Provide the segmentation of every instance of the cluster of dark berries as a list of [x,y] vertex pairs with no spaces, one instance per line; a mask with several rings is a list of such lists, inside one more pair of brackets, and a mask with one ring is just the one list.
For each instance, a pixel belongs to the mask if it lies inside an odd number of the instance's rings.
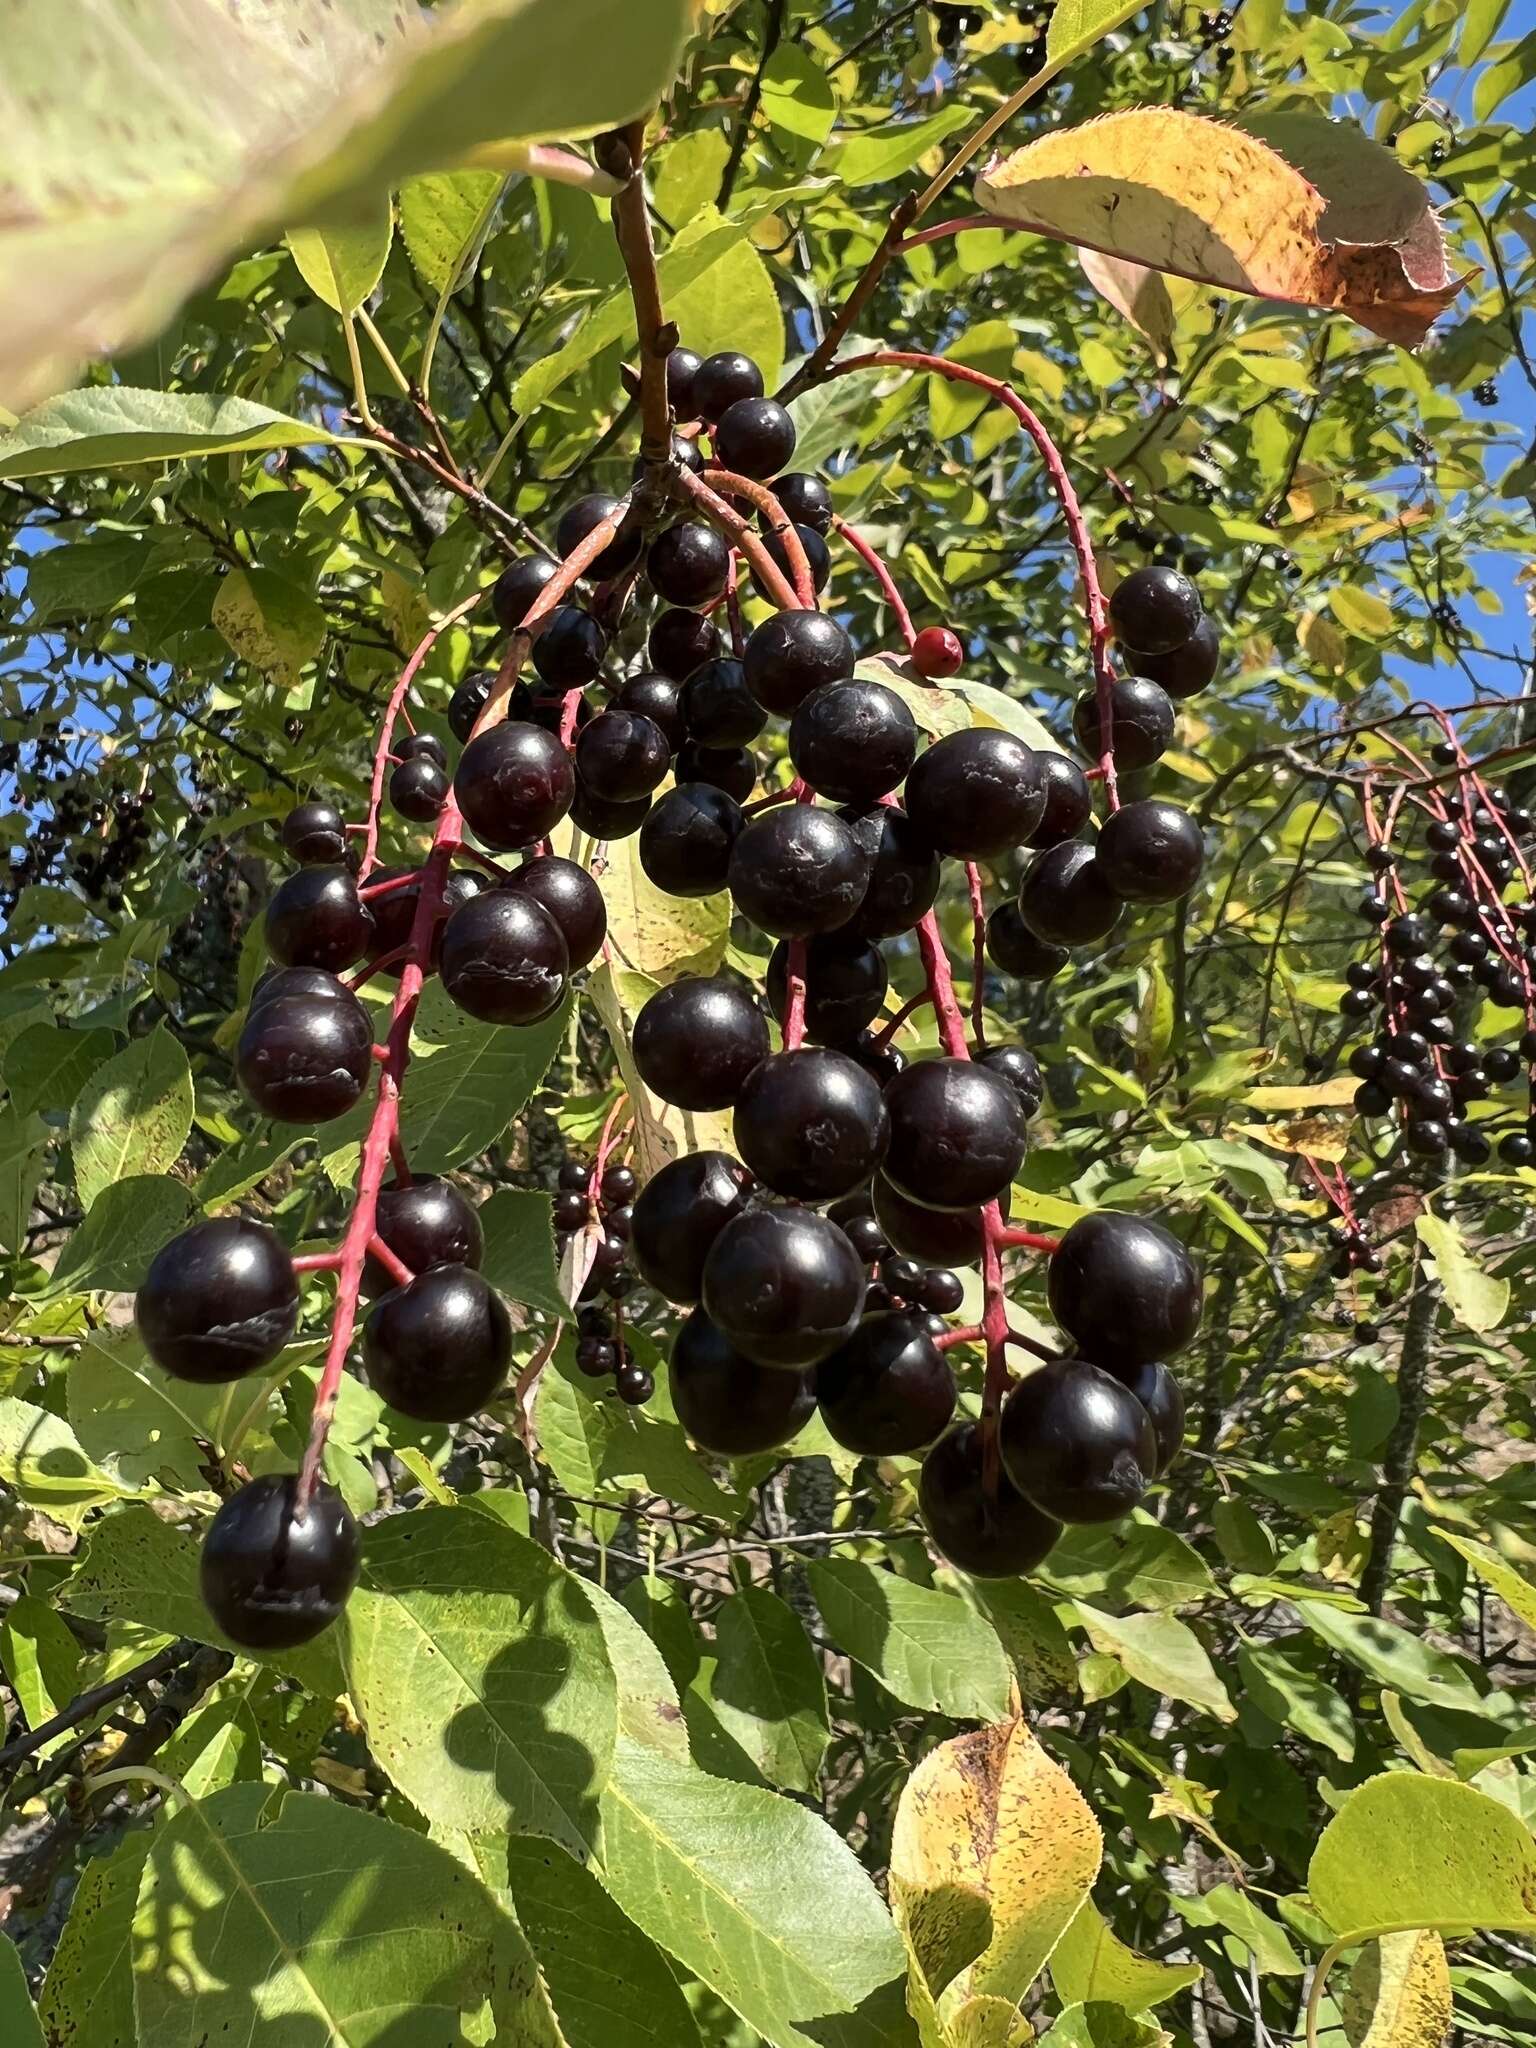
[[[1432,1173],[1443,1169],[1447,1153],[1471,1167],[1489,1161],[1496,1143],[1501,1160],[1515,1166],[1536,1162],[1536,1100],[1531,1095],[1536,1048],[1536,907],[1504,901],[1522,842],[1530,842],[1534,819],[1502,789],[1479,790],[1469,784],[1438,807],[1412,853],[1378,843],[1367,854],[1377,882],[1358,908],[1377,935],[1371,958],[1350,963],[1341,1014],[1374,1023],[1374,1035],[1351,1052],[1348,1065],[1360,1082],[1354,1105],[1366,1117],[1398,1116],[1405,1147]],[[1457,1005],[1477,994],[1521,1020],[1513,1044],[1481,1046],[1464,1037]],[[1528,1090],[1519,1127],[1503,1130],[1486,1116],[1474,1119],[1471,1105],[1518,1081]],[[1410,909],[1405,885],[1413,886],[1415,864],[1428,870]],[[1445,742],[1434,754],[1443,766],[1457,763],[1456,748]]]
[[[48,810],[31,813],[25,844],[11,848],[11,864],[0,889],[0,910],[9,914],[25,886],[65,877],[77,884],[88,900],[114,913],[123,907],[125,887],[153,836],[149,797],[103,780],[98,762],[88,771],[69,766],[62,738],[36,742],[36,766],[53,757],[59,765],[36,785],[48,800]],[[20,743],[12,741],[0,748],[0,770],[16,771],[20,762]]]
[[584,1231],[598,1231],[590,1267],[579,1298],[587,1302],[602,1294],[615,1301],[624,1299],[635,1288],[637,1277],[629,1261],[632,1208],[638,1184],[634,1170],[618,1162],[606,1164],[600,1176],[585,1162],[574,1158],[561,1166],[554,1206],[554,1224],[558,1249],[562,1255],[571,1238]]
[[592,1379],[612,1379],[618,1399],[629,1406],[644,1406],[654,1394],[654,1379],[650,1372],[636,1363],[619,1325],[609,1313],[596,1306],[582,1307],[578,1315],[575,1360],[578,1370]]
[[1226,8],[1202,14],[1199,26],[1199,43],[1202,50],[1210,50],[1226,42],[1235,24],[1235,14]]
[[934,9],[936,38],[942,52],[951,59],[956,55],[964,38],[979,31],[987,21],[987,11],[982,8],[958,6],[939,6]]
[[1498,403],[1498,394],[1496,380],[1491,377],[1479,382],[1473,389],[1473,396],[1479,407],[1490,408]]

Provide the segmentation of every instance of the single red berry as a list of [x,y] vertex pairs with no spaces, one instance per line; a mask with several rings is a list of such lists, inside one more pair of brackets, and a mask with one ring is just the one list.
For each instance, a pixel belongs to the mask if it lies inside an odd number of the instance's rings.
[[930,680],[947,678],[958,672],[964,663],[964,647],[958,635],[951,628],[937,626],[924,629],[917,635],[911,650],[911,663],[921,675]]

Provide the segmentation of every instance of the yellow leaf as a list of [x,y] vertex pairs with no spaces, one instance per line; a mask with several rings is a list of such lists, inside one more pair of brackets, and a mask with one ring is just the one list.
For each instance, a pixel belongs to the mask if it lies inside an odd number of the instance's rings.
[[1228,1134],[1246,1138],[1283,1152],[1294,1154],[1304,1153],[1321,1160],[1332,1162],[1343,1161],[1350,1148],[1349,1127],[1324,1117],[1314,1116],[1277,1124],[1235,1124],[1228,1127]]
[[1090,1809],[1065,1772],[1048,1757],[1020,1718],[947,1741],[922,1760],[902,1793],[893,1833],[890,1866],[890,1904],[908,1949],[910,1969],[921,1975],[933,1998],[956,1981],[966,1993],[1021,2000],[1085,1897],[1101,1865],[1102,1837]]
[[946,2031],[946,2048],[1033,2048],[1036,2036],[1030,2022],[1011,2001],[991,1997],[972,1998],[956,2011]]
[[1452,1990],[1443,1942],[1437,1932],[1421,1930],[1390,1935],[1368,1945],[1353,1969],[1341,2003],[1341,2015],[1350,2048],[1441,2048],[1453,2018]]
[[1263,1110],[1288,1111],[1340,1106],[1352,1103],[1360,1082],[1348,1074],[1324,1082],[1297,1086],[1262,1086],[1247,1090],[1241,1098],[1245,1107]]
[[1167,284],[1161,272],[1091,249],[1081,249],[1078,256],[1085,275],[1101,296],[1146,338],[1158,360],[1167,360],[1176,318]]
[[991,164],[976,181],[976,195],[985,211],[1058,239],[1226,289],[1265,298],[1338,308],[1389,340],[1416,344],[1460,288],[1447,269],[1444,239],[1424,188],[1386,152],[1348,124],[1292,119],[1285,125],[1284,150],[1212,119],[1168,108],[1138,108],[1051,133]]
[[1336,627],[1319,613],[1310,611],[1303,614],[1298,627],[1298,636],[1304,651],[1317,666],[1336,671],[1344,669],[1347,657],[1347,643]]

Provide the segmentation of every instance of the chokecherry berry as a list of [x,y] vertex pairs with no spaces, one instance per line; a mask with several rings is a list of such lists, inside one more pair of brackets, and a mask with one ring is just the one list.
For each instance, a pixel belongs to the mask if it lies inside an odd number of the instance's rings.
[[685,608],[712,604],[725,590],[730,561],[730,545],[714,528],[698,520],[681,520],[663,531],[649,544],[645,571],[656,595],[666,604]]
[[612,700],[617,708],[649,717],[662,731],[673,752],[684,743],[687,731],[681,708],[681,686],[669,677],[656,672],[642,671],[630,676],[619,688]]
[[337,982],[338,999],[310,994],[280,995],[252,1004],[236,1049],[236,1074],[243,1093],[262,1114],[284,1122],[309,1124],[328,1121],[345,1113],[361,1097],[372,1066],[373,1028],[367,1013],[355,997]]
[[199,1564],[200,1591],[209,1613],[226,1636],[246,1650],[289,1650],[313,1639],[338,1618],[357,1580],[360,1548],[356,1523],[337,1489],[319,1478],[302,1513],[297,1508],[297,1476],[271,1473],[249,1482],[223,1503],[204,1537]]
[[374,932],[374,919],[369,907],[360,900],[356,878],[345,865],[314,865],[301,868],[281,882],[268,905],[265,921],[265,937],[270,956],[285,966],[309,966],[336,972],[361,959]]
[[779,612],[754,629],[747,642],[743,658],[747,685],[760,704],[771,713],[787,716],[817,686],[846,679],[853,674],[854,658],[851,642],[839,624],[822,612],[802,610]]
[[1062,1526],[1017,1492],[1004,1472],[998,1474],[995,1489],[989,1493],[985,1482],[983,1447],[978,1424],[963,1421],[945,1434],[926,1454],[919,1477],[919,1508],[933,1544],[954,1567],[976,1577],[1017,1577],[1043,1562],[1061,1531]]
[[720,654],[719,632],[708,618],[687,610],[677,609],[660,613],[651,626],[647,642],[647,653],[656,670],[677,682],[683,682],[698,666]]
[[863,809],[847,808],[839,814],[850,828],[867,864],[868,879],[861,901],[846,931],[874,941],[904,934],[918,923],[935,902],[942,878],[941,863],[932,846],[901,810],[879,803]]
[[702,1300],[706,1313],[733,1346],[763,1366],[796,1369],[812,1366],[849,1337],[862,1309],[866,1280],[863,1264],[841,1228],[814,1212],[798,1207],[748,1209],[727,1222],[713,1242],[703,1267]]
[[672,1302],[691,1303],[699,1300],[705,1259],[719,1231],[742,1209],[753,1185],[751,1173],[739,1162],[723,1152],[705,1151],[683,1155],[665,1165],[640,1191],[634,1202],[630,1239],[635,1262],[645,1280]]
[[[845,1047],[871,1024],[882,1008],[888,985],[888,971],[883,956],[873,944],[844,930],[807,940],[804,945],[805,1037],[812,1042]],[[789,999],[789,942],[780,940],[771,953],[764,982],[769,1005],[781,1025],[787,1020]]]
[[950,627],[935,626],[924,629],[917,634],[912,645],[909,658],[914,669],[927,680],[943,680],[957,673],[964,666],[965,650],[960,637]]
[[636,798],[616,800],[600,797],[578,778],[569,814],[574,826],[595,840],[612,841],[632,836],[639,831],[651,809],[651,797],[644,795]]
[[870,867],[852,830],[838,815],[801,802],[778,806],[748,821],[732,848],[727,883],[738,910],[767,934],[781,938],[807,937],[845,925],[861,905],[870,877]]
[[1109,621],[1122,646],[1138,654],[1165,655],[1188,644],[1205,615],[1194,583],[1177,570],[1161,565],[1147,565],[1128,574],[1116,587],[1109,600]]
[[946,1268],[929,1268],[924,1271],[915,1297],[918,1308],[942,1318],[954,1314],[962,1305],[964,1297],[964,1286],[958,1274]]
[[520,849],[546,837],[570,809],[575,789],[575,775],[569,757],[556,736],[526,722],[509,722],[490,727],[468,743],[461,755],[454,780],[455,796],[467,824],[489,848],[506,851]]
[[574,752],[577,775],[589,793],[605,803],[624,803],[647,796],[665,779],[670,763],[670,749],[662,729],[648,717],[614,707],[604,711],[577,735]]
[[1001,1410],[1000,1443],[1003,1465],[1014,1486],[1044,1512],[1067,1524],[1096,1523],[1120,1518],[1137,1504],[1155,1475],[1158,1454],[1152,1424],[1145,1408],[1120,1380],[1095,1365],[1074,1359],[1057,1359],[1038,1367],[1014,1387]]
[[621,1402],[629,1406],[642,1406],[652,1398],[655,1384],[653,1376],[649,1371],[631,1362],[619,1367],[615,1375],[615,1390]]
[[761,370],[751,358],[738,351],[719,351],[699,363],[693,374],[691,396],[693,409],[705,422],[714,423],[737,401],[761,396],[765,388]]
[[[813,593],[821,593],[830,577],[832,560],[826,541],[814,528],[797,526],[795,530],[810,576]],[[784,534],[774,529],[765,535],[763,541],[764,552],[791,586],[795,586],[795,570]],[[766,579],[754,566],[753,573],[754,587],[764,596],[770,595]]]
[[811,788],[836,803],[863,806],[873,804],[896,788],[908,774],[917,753],[917,726],[909,708],[893,691],[874,681],[854,680],[820,686],[797,705],[789,725],[789,755],[797,772]]
[[1018,907],[1024,924],[1045,944],[1068,946],[1090,943],[1106,937],[1121,918],[1122,900],[1110,889],[1098,865],[1093,847],[1085,842],[1071,840],[1037,855],[1027,870],[1019,892]]
[[923,1206],[900,1191],[882,1174],[875,1175],[872,1186],[874,1214],[889,1243],[899,1251],[917,1259],[953,1267],[978,1265],[982,1257],[984,1237],[981,1209],[945,1211]]
[[737,1153],[760,1182],[784,1197],[818,1203],[840,1197],[866,1181],[884,1156],[889,1133],[889,1120],[879,1084],[853,1060],[833,1049],[804,1047],[769,1056],[747,1077],[735,1104],[733,1128]]
[[[479,1268],[483,1254],[483,1233],[475,1208],[452,1182],[437,1176],[423,1175],[403,1184],[392,1180],[381,1188],[377,1199],[375,1233],[410,1271],[421,1276],[434,1267],[458,1265]],[[390,1289],[396,1284],[384,1267],[371,1253],[363,1267],[362,1290],[372,1298]]]
[[[556,548],[561,557],[568,557],[605,520],[619,510],[619,500],[602,493],[592,493],[575,500],[561,515],[556,528]],[[593,583],[606,582],[620,575],[638,560],[643,543],[643,534],[639,524],[615,532],[614,537],[583,573],[586,580]]]
[[765,396],[737,398],[719,417],[713,429],[712,444],[716,460],[722,467],[754,480],[774,477],[793,456],[797,438],[793,419],[782,404]]
[[1088,1359],[1117,1368],[1174,1355],[1188,1344],[1198,1328],[1202,1305],[1201,1274],[1178,1239],[1161,1226],[1143,1218],[1101,1210],[1070,1226],[1048,1264],[1048,1295],[1053,1316]]
[[1027,980],[1048,980],[1060,972],[1069,962],[1068,948],[1039,939],[1026,923],[1017,903],[1009,902],[998,907],[988,917],[986,929],[986,951],[993,964],[1003,973],[1013,978]]
[[311,801],[295,806],[284,819],[280,837],[284,850],[302,864],[334,864],[343,861],[346,851],[345,824],[339,809],[320,801]]
[[440,968],[444,988],[457,1007],[484,1022],[528,1026],[553,1012],[565,994],[570,961],[559,924],[531,894],[510,888],[490,890],[462,905],[447,921],[442,932]]
[[725,1456],[742,1456],[776,1449],[789,1442],[809,1419],[816,1405],[813,1375],[762,1366],[741,1353],[700,1308],[695,1308],[676,1332],[670,1355],[669,1389],[677,1417],[685,1431],[701,1447]]
[[572,860],[553,854],[536,855],[516,869],[503,886],[537,901],[556,925],[565,943],[569,971],[573,972],[588,964],[601,949],[607,930],[606,908],[599,886],[585,869]]
[[1199,878],[1204,858],[1204,841],[1200,828],[1189,812],[1163,799],[1153,798],[1125,805],[1106,819],[1094,848],[1097,868],[1107,886],[1118,896],[1130,902],[1169,903],[1187,895]]
[[[830,490],[820,477],[804,472],[790,472],[780,476],[772,487],[783,513],[796,525],[807,527],[824,536],[830,531],[833,517],[833,505]],[[760,514],[760,523],[766,529],[771,523],[766,514]]]
[[1036,753],[1037,770],[1045,791],[1045,802],[1041,817],[1026,842],[1032,850],[1041,850],[1075,837],[1092,815],[1091,791],[1083,771],[1066,755],[1052,751]]
[[698,417],[694,388],[696,376],[702,360],[697,352],[682,346],[671,349],[666,362],[665,377],[667,396],[673,415],[680,420],[689,420]]
[[1024,843],[1040,823],[1045,809],[1045,791],[1036,754],[1015,736],[996,728],[971,728],[940,737],[916,762],[906,780],[905,807],[912,824],[938,852],[969,860],[990,860]]
[[972,1210],[999,1197],[1016,1175],[1026,1152],[1025,1116],[1014,1088],[998,1074],[967,1059],[939,1058],[913,1063],[885,1089],[890,1118],[890,1141],[884,1169],[885,1178],[912,1201],[943,1210]]
[[495,678],[491,671],[477,670],[466,674],[454,691],[449,703],[446,716],[451,730],[461,744],[468,743],[475,724],[489,697]]
[[1181,646],[1163,654],[1131,651],[1131,665],[1135,672],[1159,684],[1172,699],[1181,700],[1194,696],[1214,679],[1220,664],[1220,639],[1215,623],[1209,614],[1204,614],[1189,639]]
[[703,782],[681,782],[654,805],[639,829],[639,858],[646,876],[663,892],[674,897],[704,897],[725,888],[732,849],[745,823],[739,805],[727,792]]
[[724,657],[710,660],[697,668],[682,687],[679,702],[688,737],[698,746],[710,748],[746,747],[759,737],[766,723],[766,713],[747,687],[742,662]]
[[268,1226],[237,1216],[207,1219],[188,1228],[158,1251],[136,1296],[134,1313],[139,1333],[152,1360],[175,1378],[206,1384],[226,1383],[263,1370],[278,1354],[297,1326],[299,1286],[287,1248]]
[[[1173,739],[1175,715],[1171,701],[1159,685],[1139,675],[1116,678],[1110,692],[1112,723],[1110,747],[1116,767],[1121,772],[1136,771],[1154,764]],[[1097,759],[1103,751],[1097,693],[1090,690],[1081,694],[1073,708],[1073,732],[1084,752]]]
[[751,794],[757,779],[757,767],[753,755],[745,748],[708,748],[688,741],[679,749],[674,764],[674,775],[679,786],[687,782],[702,783],[721,790],[739,804],[744,803]]
[[936,1439],[952,1420],[956,1398],[954,1375],[920,1315],[886,1313],[865,1316],[846,1343],[822,1360],[815,1373],[818,1403],[830,1435],[844,1448],[862,1456],[888,1457],[915,1453]]
[[1044,1094],[1044,1081],[1036,1056],[1022,1045],[1005,1043],[989,1047],[972,1055],[977,1064],[1003,1078],[1013,1089],[1026,1119],[1033,1117],[1040,1107]]
[[566,604],[555,607],[547,616],[532,649],[534,667],[543,681],[555,689],[567,690],[588,684],[599,674],[607,647],[607,635],[594,617],[582,608]]
[[437,818],[449,793],[450,783],[444,768],[432,759],[419,756],[401,761],[391,771],[388,788],[389,799],[394,809],[404,818],[412,822],[429,823]]
[[363,1332],[363,1356],[373,1390],[399,1412],[420,1421],[459,1421],[482,1409],[504,1380],[512,1350],[511,1321],[504,1303],[481,1274],[466,1265],[440,1265],[382,1296],[371,1310]]
[[522,624],[531,606],[557,572],[558,563],[540,556],[519,558],[500,574],[492,590],[492,610],[498,624],[507,632]]
[[689,1110],[720,1110],[733,1106],[749,1073],[771,1050],[767,1020],[744,988],[736,981],[722,977],[680,979],[661,988],[646,1001],[635,1019],[632,1041],[635,1064],[643,1083],[664,1101]]
[[440,739],[428,732],[415,732],[409,734],[395,745],[394,751],[398,760],[405,761],[423,758],[433,761],[440,769],[447,766],[447,751]]

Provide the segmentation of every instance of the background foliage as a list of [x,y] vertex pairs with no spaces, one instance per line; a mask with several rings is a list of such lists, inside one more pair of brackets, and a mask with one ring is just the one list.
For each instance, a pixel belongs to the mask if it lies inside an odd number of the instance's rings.
[[[916,1526],[910,1461],[874,1471],[808,1435],[792,1460],[703,1461],[669,1412],[597,1400],[560,1349],[528,1416],[512,1398],[458,1437],[405,1422],[349,1378],[327,1465],[369,1530],[363,1580],[344,1628],[285,1658],[231,1658],[196,1599],[196,1535],[233,1471],[291,1470],[305,1436],[326,1310],[321,1280],[280,1380],[207,1391],[170,1383],[144,1360],[119,1297],[191,1212],[246,1200],[297,1246],[335,1233],[357,1132],[253,1129],[229,1068],[284,811],[314,787],[361,805],[376,717],[410,647],[578,491],[626,484],[639,429],[620,374],[634,332],[604,199],[523,173],[528,146],[633,114],[662,87],[684,11],[561,4],[486,7],[474,42],[409,75],[398,148],[342,96],[304,158],[255,194],[239,147],[180,137],[201,181],[196,230],[156,211],[161,135],[135,169],[156,252],[118,226],[99,307],[119,354],[0,439],[0,513],[10,541],[0,735],[11,865],[0,986],[0,1663],[11,1739],[152,1658],[142,1681],[4,1770],[0,2031],[7,2042],[478,2042],[982,2048],[1047,2032],[1058,2048],[1291,2039],[1314,1964],[1341,1935],[1378,1935],[1321,1999],[1325,2037],[1379,2048],[1528,2039],[1535,2015],[1532,1392],[1536,1172],[1486,1169],[1427,1191],[1351,1119],[1336,1000],[1359,942],[1362,770],[1436,738],[1426,698],[1520,791],[1535,749],[1526,571],[1536,478],[1528,309],[1536,273],[1535,37],[1500,3],[1155,5],[1117,27],[1016,118],[1008,143],[1144,104],[1220,115],[1347,114],[1429,184],[1466,286],[1418,354],[1336,316],[1169,280],[1136,292],[1060,243],[998,226],[918,248],[888,268],[858,331],[1011,376],[1063,446],[1107,567],[1180,559],[1220,620],[1228,661],[1154,776],[1212,828],[1205,882],[1178,912],[1141,918],[1073,977],[988,1000],[1043,1060],[1050,1096],[1013,1213],[1046,1229],[1100,1204],[1173,1212],[1208,1268],[1186,1453],[1147,1514],[1061,1543],[1033,1582],[980,1585],[936,1567]],[[666,308],[693,349],[745,348],[773,380],[816,343],[902,198],[1037,63],[1044,8],[707,0],[653,131],[651,167]],[[1087,663],[1063,529],[1011,419],[958,388],[868,373],[799,399],[800,455],[889,561],[918,614],[968,637],[968,671],[1061,733]],[[754,954],[721,905],[660,904],[620,846],[604,881],[619,961],[546,1027],[497,1035],[427,997],[404,1125],[412,1157],[486,1197],[487,1274],[524,1308],[523,1362],[560,1308],[546,1198],[564,1144],[590,1147],[617,1084],[610,1037],[656,979]],[[1336,1282],[1304,1150],[1371,1183],[1381,1281]],[[73,364],[72,274],[40,220],[5,247],[13,282]],[[477,623],[445,632],[424,672],[427,729],[492,637]],[[877,588],[845,550],[829,595],[866,649],[894,640]],[[502,110],[558,44],[563,73],[498,157],[456,169],[451,149],[501,140]],[[160,52],[155,91],[181,106],[200,91],[192,53]],[[399,185],[392,215],[325,208],[379,179]],[[313,229],[258,244],[308,178]],[[391,367],[430,391],[446,444],[435,447]],[[91,94],[139,90],[92,49]]]

